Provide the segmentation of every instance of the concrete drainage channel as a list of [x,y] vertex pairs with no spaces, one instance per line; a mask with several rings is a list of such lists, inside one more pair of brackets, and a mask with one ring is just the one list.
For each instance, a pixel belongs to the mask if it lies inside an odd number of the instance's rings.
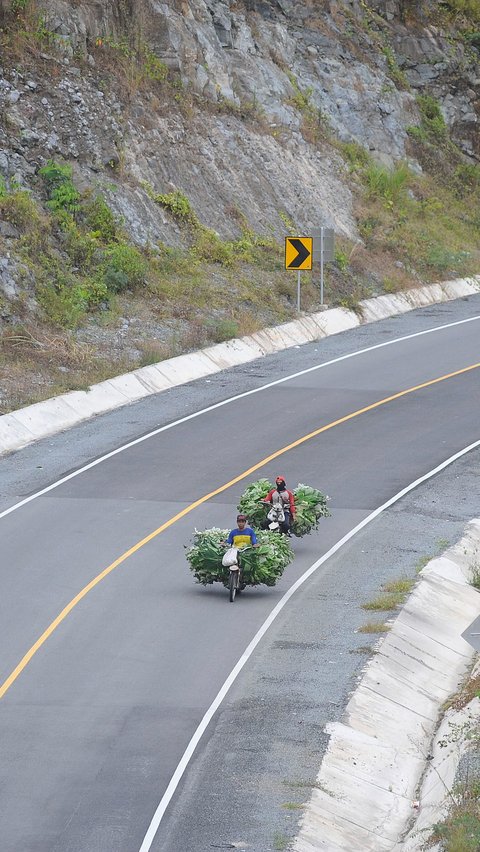
[[[431,560],[419,575],[419,581],[387,635],[380,643],[346,709],[345,722],[326,725],[330,742],[293,848],[297,852],[420,852],[434,823],[444,814],[461,751],[458,744],[444,750],[445,730],[451,720],[446,719],[437,731],[442,704],[455,692],[470,667],[475,652],[460,636],[480,612],[478,591],[470,584],[472,565],[477,564],[480,551],[480,518],[470,522],[462,539],[438,558]],[[472,701],[471,711],[480,716],[480,700]],[[455,720],[459,724],[466,719],[461,712]]]
[[318,340],[330,335],[355,328],[361,325],[430,305],[480,293],[480,275],[470,278],[430,285],[400,293],[360,301],[361,317],[352,310],[338,308],[303,316],[296,320],[273,328],[268,328],[247,337],[236,339],[148,366],[94,385],[86,391],[73,391],[4,415],[0,416],[0,454],[14,451],[40,439],[67,429],[82,421],[140,400],[148,396],[291,347]]

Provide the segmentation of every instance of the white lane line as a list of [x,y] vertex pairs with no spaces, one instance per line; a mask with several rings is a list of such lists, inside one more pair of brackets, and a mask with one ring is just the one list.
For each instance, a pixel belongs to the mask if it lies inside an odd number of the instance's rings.
[[238,400],[310,373],[343,361],[366,353],[428,334],[434,333],[466,323],[480,320],[480,315],[428,329],[358,350],[325,362],[297,372],[221,401],[152,431],[102,456],[35,493],[22,500],[0,513],[0,519],[83,473],[108,460],[118,454],[159,434],[182,424],[190,420]]
[[379,515],[411,491],[475,448],[480,447],[480,439],[455,454],[429,472],[407,486],[370,514],[337,542],[294,583],[277,604],[253,638],[242,655],[203,717],[188,745],[159,803],[140,848],[139,852],[149,852],[165,812],[205,730],[239,674],[268,629],[293,595],[316,570],[361,530]]

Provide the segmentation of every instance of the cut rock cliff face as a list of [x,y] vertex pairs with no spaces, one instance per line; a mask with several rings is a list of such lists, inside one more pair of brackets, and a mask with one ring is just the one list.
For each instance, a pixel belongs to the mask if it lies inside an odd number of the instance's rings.
[[[0,109],[5,119],[0,128],[0,172],[8,180],[35,190],[37,170],[50,158],[73,161],[78,187],[100,185],[114,211],[121,215],[133,239],[140,243],[161,241],[180,245],[183,237],[174,219],[154,202],[145,187],[164,194],[176,187],[185,193],[201,222],[226,237],[239,235],[238,216],[245,216],[254,232],[284,234],[286,218],[300,227],[324,224],[349,237],[356,238],[348,172],[331,139],[356,142],[369,150],[377,160],[388,163],[408,157],[408,126],[419,122],[414,93],[426,87],[436,96],[459,145],[472,158],[480,154],[477,127],[479,109],[478,68],[459,41],[453,45],[422,23],[423,4],[418,2],[415,23],[402,24],[402,2],[372,2],[368,16],[358,2],[304,2],[249,0],[233,4],[219,0],[72,2],[53,0],[36,4],[43,11],[42,26],[51,34],[50,49],[42,47],[36,59],[12,69],[7,56],[0,74]],[[143,41],[167,67],[176,86],[163,96],[104,68],[102,51],[129,37],[133,44]],[[400,68],[406,86],[399,88],[392,76],[391,45],[395,50],[397,76]],[[314,114],[317,134],[305,132]]]

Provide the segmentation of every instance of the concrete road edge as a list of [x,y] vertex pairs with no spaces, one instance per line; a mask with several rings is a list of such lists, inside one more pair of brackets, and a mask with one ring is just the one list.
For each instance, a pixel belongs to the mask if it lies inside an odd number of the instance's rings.
[[[412,825],[418,814],[416,798],[432,751],[438,755],[434,742],[443,704],[458,688],[470,666],[475,652],[460,636],[479,613],[479,593],[470,583],[472,566],[478,559],[480,544],[480,518],[470,522],[462,539],[438,558],[431,560],[419,575],[419,581],[365,669],[359,685],[349,700],[344,722],[328,724],[329,744],[293,847],[294,852],[394,852],[422,850],[425,842],[425,825]],[[447,787],[440,782],[433,792],[430,784],[429,812],[432,818],[444,801]],[[442,772],[442,761],[439,757],[434,772]]]
[[138,369],[92,386],[87,391],[72,391],[0,416],[0,455],[17,450],[35,441],[67,429],[76,424],[102,413],[130,404],[150,395],[290,347],[296,346],[372,322],[433,304],[480,293],[480,275],[431,285],[361,301],[359,313],[343,308],[336,308],[300,317],[296,320],[272,328],[268,328],[246,337],[235,339]]

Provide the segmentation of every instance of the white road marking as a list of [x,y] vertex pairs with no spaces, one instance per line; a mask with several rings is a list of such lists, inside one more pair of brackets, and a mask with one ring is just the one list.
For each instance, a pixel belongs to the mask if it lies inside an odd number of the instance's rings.
[[480,446],[480,439],[455,454],[429,472],[407,486],[374,511],[340,539],[297,580],[283,596],[254,636],[203,717],[188,745],[159,803],[143,841],[139,852],[149,852],[165,812],[205,730],[239,674],[268,629],[293,595],[313,573],[345,544],[374,519],[408,493],[472,450]]
[[480,320],[480,316],[475,316],[463,320],[428,329],[358,350],[300,371],[221,401],[152,431],[102,456],[35,493],[22,500],[0,513],[0,519],[44,495],[70,480],[104,462],[118,454],[159,434],[204,414],[241,399],[315,371],[354,357],[388,346],[406,341],[427,334],[434,333],[466,323]]

